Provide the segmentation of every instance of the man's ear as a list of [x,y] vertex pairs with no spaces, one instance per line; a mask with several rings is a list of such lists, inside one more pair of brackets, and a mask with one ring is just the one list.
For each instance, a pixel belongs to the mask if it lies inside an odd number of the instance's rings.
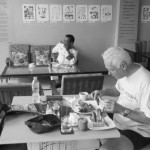
[[120,65],[120,69],[121,68],[124,70],[126,70],[127,66],[128,65],[124,62],[123,61]]

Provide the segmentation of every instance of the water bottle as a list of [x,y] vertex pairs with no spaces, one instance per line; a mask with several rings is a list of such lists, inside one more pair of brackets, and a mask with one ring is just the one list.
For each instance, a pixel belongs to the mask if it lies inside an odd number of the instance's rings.
[[40,103],[40,99],[39,88],[39,82],[37,78],[38,77],[34,77],[32,83],[32,102],[35,103]]

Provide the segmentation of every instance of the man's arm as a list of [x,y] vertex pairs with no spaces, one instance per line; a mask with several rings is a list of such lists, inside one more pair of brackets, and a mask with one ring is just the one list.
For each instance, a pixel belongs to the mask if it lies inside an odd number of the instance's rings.
[[[130,113],[125,117],[129,118],[130,118],[130,119],[143,124],[149,124],[150,126],[150,118],[147,117],[144,113],[145,112],[138,111],[130,110]],[[124,114],[125,110],[127,110],[127,108],[123,108],[121,113],[122,115],[122,111]]]
[[104,94],[108,96],[112,96],[116,97],[120,95],[119,91],[115,88],[117,87],[111,87],[113,88],[109,88],[102,90],[106,93]]
[[118,97],[120,94],[118,90],[114,87],[110,88],[109,88],[102,90],[96,90],[91,93],[92,97],[98,102],[99,101],[99,97],[108,96]]
[[78,57],[78,51],[76,49],[73,54],[72,53],[73,57],[70,61],[70,64],[74,65],[77,61]]
[[60,49],[60,44],[62,43],[58,43],[52,50],[52,53],[58,53]]
[[123,116],[128,118],[136,122],[138,122],[144,124],[149,124],[150,126],[150,118],[147,117],[144,113],[145,112],[134,110],[132,110],[122,106],[115,101],[111,100],[106,100],[104,101],[104,105],[105,107],[107,112],[110,113],[117,113],[123,115]]
[[[73,49],[71,53],[71,57],[69,57],[69,55],[65,58],[68,60],[63,62],[63,63],[69,65],[74,65],[77,61],[78,55],[78,51]],[[67,57],[68,57],[68,58],[67,59]]]

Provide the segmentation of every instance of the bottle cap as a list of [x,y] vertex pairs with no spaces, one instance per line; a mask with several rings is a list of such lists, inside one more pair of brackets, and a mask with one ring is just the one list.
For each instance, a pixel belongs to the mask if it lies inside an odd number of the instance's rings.
[[34,80],[37,80],[37,77],[34,77]]

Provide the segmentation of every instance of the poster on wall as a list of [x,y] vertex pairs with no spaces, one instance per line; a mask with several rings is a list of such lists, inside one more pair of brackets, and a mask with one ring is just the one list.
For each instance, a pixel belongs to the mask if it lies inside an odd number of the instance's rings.
[[144,22],[150,21],[150,5],[143,5],[141,11],[141,21]]
[[112,19],[112,5],[101,5],[101,21],[104,22],[111,21]]
[[35,4],[24,4],[22,5],[23,15],[23,22],[28,22],[35,21]]
[[63,5],[63,21],[66,22],[74,21],[75,19],[75,5]]
[[87,21],[87,5],[76,5],[76,21],[79,22]]
[[62,5],[50,5],[50,21],[53,22],[62,21]]
[[100,19],[100,5],[89,5],[88,18],[89,22],[93,22],[101,20]]
[[46,4],[37,4],[36,7],[36,18],[38,22],[42,22],[50,20],[49,19],[48,5]]

